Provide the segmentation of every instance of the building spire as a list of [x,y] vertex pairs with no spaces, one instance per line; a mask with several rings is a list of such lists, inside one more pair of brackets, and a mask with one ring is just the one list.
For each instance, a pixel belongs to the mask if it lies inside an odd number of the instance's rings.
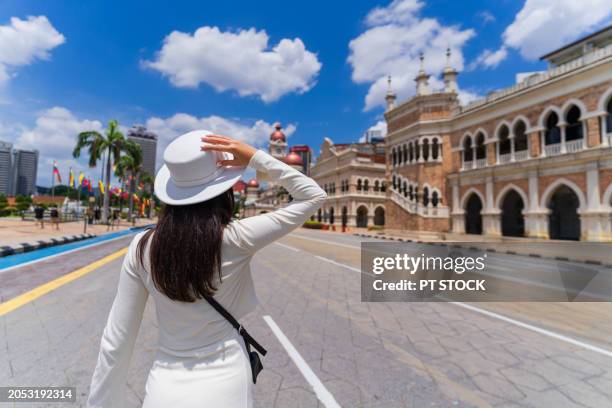
[[390,74],[387,78],[388,87],[387,88],[387,92],[385,97],[386,103],[386,111],[389,111],[395,107],[396,95],[393,91],[391,85],[391,78]]
[[425,72],[424,67],[424,55],[422,51],[419,56],[420,60],[420,68],[417,77],[415,78],[416,84],[416,92],[417,96],[429,94],[428,84],[428,80],[430,76]]
[[457,79],[458,72],[451,66],[451,51],[449,46],[446,51],[446,66],[443,72],[444,92],[451,93],[457,93],[458,90]]

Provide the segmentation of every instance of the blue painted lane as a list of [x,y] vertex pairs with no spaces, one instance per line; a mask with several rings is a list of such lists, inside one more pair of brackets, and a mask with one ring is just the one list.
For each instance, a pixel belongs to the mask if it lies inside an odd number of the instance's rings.
[[25,253],[12,255],[0,258],[0,272],[4,269],[10,268],[41,259],[60,254],[70,251],[98,244],[121,237],[135,234],[149,226],[144,226],[142,227],[136,227],[120,231],[108,233],[89,239],[40,249]]

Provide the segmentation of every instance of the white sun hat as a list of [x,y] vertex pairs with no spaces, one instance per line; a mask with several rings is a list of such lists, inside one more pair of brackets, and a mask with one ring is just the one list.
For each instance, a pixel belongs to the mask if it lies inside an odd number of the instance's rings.
[[166,148],[163,156],[164,164],[157,173],[154,185],[155,194],[164,203],[174,205],[187,205],[205,201],[215,197],[232,187],[242,176],[247,167],[241,166],[218,166],[218,161],[232,158],[231,154],[217,151],[201,151],[202,137],[214,133],[207,130],[195,130],[182,135],[171,142]]

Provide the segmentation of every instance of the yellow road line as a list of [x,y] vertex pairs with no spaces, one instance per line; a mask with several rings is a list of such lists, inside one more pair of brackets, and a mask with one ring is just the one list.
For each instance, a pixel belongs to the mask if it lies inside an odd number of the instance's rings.
[[62,286],[87,274],[124,255],[128,249],[127,247],[104,257],[86,266],[69,273],[35,288],[12,299],[0,304],[0,317],[50,292]]

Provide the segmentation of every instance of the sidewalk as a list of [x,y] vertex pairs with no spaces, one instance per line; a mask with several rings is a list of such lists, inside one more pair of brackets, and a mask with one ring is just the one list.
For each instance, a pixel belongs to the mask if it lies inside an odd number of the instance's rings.
[[[59,231],[54,228],[52,229],[50,223],[46,222],[43,230],[32,221],[24,221],[20,218],[4,217],[0,219],[0,247],[5,246],[12,246],[23,243],[29,243],[54,238],[58,238],[66,236],[79,235],[84,233],[84,226],[83,222],[71,222],[61,223]],[[107,225],[87,225],[87,234],[101,235],[107,232]],[[155,223],[156,219],[141,218],[136,221],[135,226],[141,226]],[[115,227],[112,231],[126,230],[133,225],[122,219],[119,227]]]

